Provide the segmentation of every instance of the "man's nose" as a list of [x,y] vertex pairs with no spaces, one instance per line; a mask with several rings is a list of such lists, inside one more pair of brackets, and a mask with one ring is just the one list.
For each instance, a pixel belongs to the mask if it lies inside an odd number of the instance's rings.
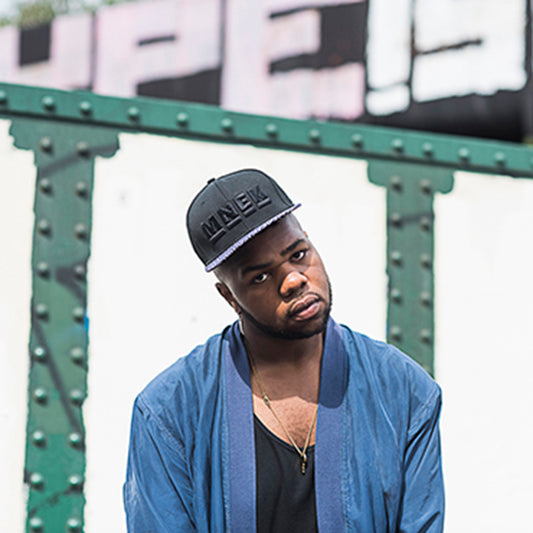
[[307,282],[307,277],[300,271],[296,268],[292,268],[286,272],[281,284],[280,289],[280,293],[283,298],[289,298],[303,289]]

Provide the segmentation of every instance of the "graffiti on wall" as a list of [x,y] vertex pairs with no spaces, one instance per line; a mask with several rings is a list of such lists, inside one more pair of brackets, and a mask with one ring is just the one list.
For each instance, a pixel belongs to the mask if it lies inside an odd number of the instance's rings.
[[530,74],[529,0],[517,0],[504,4],[495,0],[443,0],[437,3],[425,0],[267,0],[252,2],[245,0],[156,0],[127,3],[100,9],[96,12],[60,16],[48,25],[22,30],[12,27],[0,28],[0,79],[9,82],[72,89],[87,89],[103,94],[129,97],[139,95],[209,103],[238,111],[301,118],[317,118],[377,122],[395,114],[404,118],[397,125],[410,127],[417,119],[422,104],[426,120],[432,116],[431,103],[475,95],[487,98],[498,93],[517,93],[526,87]]

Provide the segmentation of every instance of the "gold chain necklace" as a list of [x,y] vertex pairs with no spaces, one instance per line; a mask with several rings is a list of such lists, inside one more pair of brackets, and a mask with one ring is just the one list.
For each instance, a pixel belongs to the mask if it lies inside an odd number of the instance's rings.
[[292,445],[300,456],[301,472],[303,476],[306,470],[307,462],[307,457],[306,453],[308,448],[312,432],[317,419],[318,407],[318,402],[315,410],[312,422],[307,435],[303,448],[300,448],[296,443],[283,423],[274,410],[269,398],[265,392],[261,381],[260,380],[251,354],[247,352],[248,357],[253,374],[261,393],[262,399],[273,415],[285,433]]

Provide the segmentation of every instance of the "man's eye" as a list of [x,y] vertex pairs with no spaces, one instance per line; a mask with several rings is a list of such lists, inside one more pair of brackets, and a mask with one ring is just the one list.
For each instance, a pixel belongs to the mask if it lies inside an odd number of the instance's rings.
[[292,257],[293,260],[298,261],[302,260],[305,256],[307,252],[307,250],[303,249],[294,253]]
[[261,273],[253,278],[253,280],[252,280],[254,284],[260,284],[267,280],[267,276],[268,277],[267,273]]

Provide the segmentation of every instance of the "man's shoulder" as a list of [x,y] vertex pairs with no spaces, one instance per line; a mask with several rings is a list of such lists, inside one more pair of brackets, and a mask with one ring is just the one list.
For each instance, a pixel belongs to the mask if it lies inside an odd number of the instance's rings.
[[219,374],[218,370],[221,363],[222,343],[226,330],[212,336],[203,344],[197,346],[188,354],[180,358],[150,381],[138,396],[138,402],[140,402],[154,414],[159,414],[175,403],[183,405],[185,400],[189,406],[196,400],[201,402],[201,396],[207,393],[207,389],[218,381]]
[[342,325],[341,328],[350,363],[350,372],[354,372],[360,377],[364,375],[369,380],[386,389],[399,391],[403,390],[407,393],[419,396],[421,401],[425,398],[440,395],[440,390],[438,385],[424,368],[411,357],[393,345],[383,341],[374,339],[368,336],[353,330],[349,326]]

